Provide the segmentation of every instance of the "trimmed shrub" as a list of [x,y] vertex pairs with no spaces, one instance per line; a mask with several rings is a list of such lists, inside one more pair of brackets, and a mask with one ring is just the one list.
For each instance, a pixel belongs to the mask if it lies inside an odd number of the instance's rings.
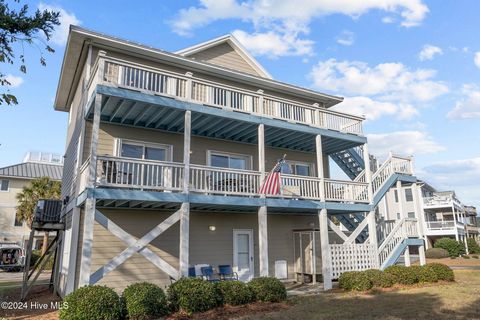
[[442,248],[430,248],[426,250],[425,254],[426,258],[433,259],[438,259],[445,258],[449,257],[449,252],[446,250]]
[[461,256],[465,259],[470,259],[470,256],[466,255]]
[[478,243],[472,238],[468,238],[467,241],[467,243],[470,255],[471,254],[480,254],[480,247]]
[[418,279],[414,269],[400,265],[394,265],[387,267],[383,272],[388,273],[392,275],[395,281],[395,283],[406,285],[410,285],[418,282]]
[[287,299],[287,292],[285,287],[282,282],[278,279],[273,277],[260,277],[252,280],[248,283],[249,288],[251,289],[254,294],[256,300],[260,301],[269,302],[279,302]]
[[418,282],[423,283],[431,283],[436,282],[438,281],[438,277],[434,270],[430,267],[426,265],[422,266],[413,266],[409,267],[412,268],[416,274],[417,276]]
[[479,256],[477,255],[471,255],[471,258],[475,259],[479,259]]
[[373,283],[370,279],[369,275],[365,272],[359,272],[353,271],[355,272],[347,272],[342,274],[339,278],[339,286],[345,290],[364,291],[371,289],[373,287]]
[[450,281],[454,281],[454,273],[452,269],[446,265],[438,263],[430,263],[425,265],[425,267],[431,268],[431,270],[433,270],[437,276],[438,280]]
[[221,281],[217,283],[216,282],[216,286],[219,291],[222,298],[222,302],[226,304],[233,305],[241,305],[249,303],[253,301],[255,297],[254,293],[250,287],[244,283],[240,281]]
[[214,284],[198,278],[182,278],[170,285],[167,291],[168,300],[170,304],[170,309],[173,311],[183,310],[189,313],[206,311],[215,308],[219,302],[217,291]]
[[448,251],[450,257],[457,257],[463,254],[465,254],[465,249],[464,244],[451,238],[442,238],[438,240],[437,240],[434,245],[435,248],[442,248]]
[[122,298],[125,305],[126,313],[129,319],[139,320],[156,319],[163,315],[167,314],[167,303],[164,291],[156,285],[145,282],[131,284],[125,289],[122,295]]
[[122,315],[122,305],[119,297],[114,290],[105,286],[87,286],[79,288],[65,297],[64,302],[68,304],[68,308],[61,308],[59,316],[61,320],[82,320],[97,319],[110,320],[121,319]]
[[368,276],[368,277],[372,283],[373,287],[386,288],[392,287],[395,281],[394,277],[391,274],[380,271],[382,270],[374,269],[370,269],[363,272]]

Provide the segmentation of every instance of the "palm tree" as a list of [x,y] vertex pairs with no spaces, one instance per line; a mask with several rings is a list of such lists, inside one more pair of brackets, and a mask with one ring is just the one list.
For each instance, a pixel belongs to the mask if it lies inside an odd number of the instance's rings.
[[[61,195],[61,182],[52,180],[48,177],[42,177],[33,180],[27,185],[23,187],[23,191],[17,194],[18,205],[16,209],[16,216],[18,221],[26,221],[29,226],[31,226],[38,200],[43,199],[60,199]],[[45,232],[43,241],[42,254],[46,251],[48,243],[48,232]]]

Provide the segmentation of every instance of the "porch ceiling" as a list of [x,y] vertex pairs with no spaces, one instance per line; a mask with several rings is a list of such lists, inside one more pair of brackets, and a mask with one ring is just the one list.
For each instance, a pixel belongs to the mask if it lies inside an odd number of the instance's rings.
[[[179,133],[184,131],[184,109],[176,108],[113,96],[104,95],[102,99],[101,121],[107,123]],[[238,114],[247,115],[239,112],[227,111],[221,115],[192,111],[192,135],[218,139],[235,141],[244,143],[257,144],[258,123],[240,120],[237,116]],[[265,125],[265,142],[267,146],[307,152],[315,152],[315,134],[299,130],[291,130],[291,122],[275,119],[274,123]],[[363,143],[346,139],[324,135],[322,141],[324,153],[329,154],[357,146]],[[91,119],[94,115],[91,107],[87,117]],[[174,100],[177,104],[181,102]],[[301,128],[303,125],[298,124]],[[218,108],[208,107],[214,109]]]

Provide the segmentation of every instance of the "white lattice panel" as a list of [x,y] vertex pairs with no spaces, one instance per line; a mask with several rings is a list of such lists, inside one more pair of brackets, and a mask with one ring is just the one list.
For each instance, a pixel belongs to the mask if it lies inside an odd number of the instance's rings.
[[375,250],[374,246],[369,244],[351,244],[347,245],[341,244],[329,244],[332,264],[332,278],[336,279],[343,273],[349,271],[361,271],[371,269],[378,268],[376,261]]

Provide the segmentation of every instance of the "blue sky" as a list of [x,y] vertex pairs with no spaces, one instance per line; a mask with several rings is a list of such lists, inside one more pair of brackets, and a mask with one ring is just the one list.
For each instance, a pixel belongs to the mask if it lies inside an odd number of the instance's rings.
[[366,115],[367,119],[364,128],[369,138],[370,151],[382,158],[391,150],[397,153],[415,156],[416,173],[440,189],[455,189],[463,201],[480,206],[480,139],[478,135],[480,121],[480,43],[478,39],[480,2],[473,0],[456,1],[388,0],[355,1],[339,0],[303,0],[301,6],[286,0],[268,1],[253,0],[197,1],[152,1],[146,2],[116,1],[114,6],[106,1],[27,1],[32,10],[38,7],[61,10],[63,23],[53,38],[54,54],[46,54],[47,67],[40,67],[38,49],[26,49],[28,74],[21,74],[16,67],[2,66],[14,84],[11,90],[19,97],[20,105],[13,107],[0,106],[0,167],[19,162],[28,150],[64,152],[67,114],[53,111],[53,104],[69,23],[167,50],[174,51],[231,32],[248,48],[275,79],[345,97],[345,102],[337,106],[338,110]]

